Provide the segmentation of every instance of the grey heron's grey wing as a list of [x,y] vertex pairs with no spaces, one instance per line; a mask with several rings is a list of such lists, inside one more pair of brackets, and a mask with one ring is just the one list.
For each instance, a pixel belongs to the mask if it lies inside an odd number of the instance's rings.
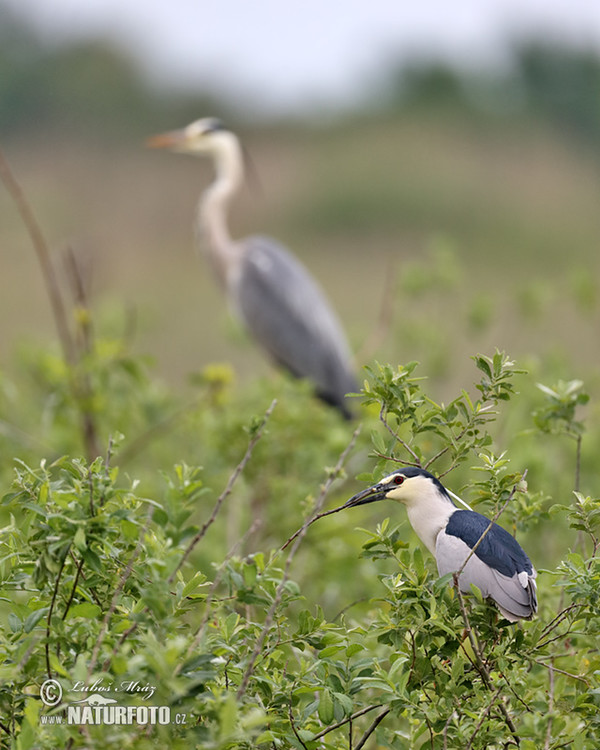
[[232,287],[235,306],[248,330],[276,362],[288,369],[294,375],[312,380],[320,397],[348,413],[343,395],[357,388],[345,335],[324,294],[301,263],[271,238],[252,237],[245,240],[240,272]]
[[[537,602],[535,591],[534,571],[530,576],[522,571],[520,575],[516,570],[510,575],[506,575],[478,556],[476,551],[468,560],[460,577],[459,582],[461,591],[469,592],[471,583],[479,588],[483,596],[494,600],[503,616],[510,621],[531,617],[537,611]],[[443,575],[460,570],[473,548],[458,536],[449,534],[443,529],[438,535],[436,542],[436,557],[439,574]]]

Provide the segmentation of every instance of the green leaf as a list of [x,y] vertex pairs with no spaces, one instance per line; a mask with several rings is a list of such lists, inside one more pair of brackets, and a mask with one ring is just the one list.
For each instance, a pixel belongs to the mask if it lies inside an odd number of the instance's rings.
[[86,547],[82,552],[82,556],[85,562],[88,567],[96,572],[101,573],[103,569],[102,563],[99,556],[95,551],[88,547]]
[[343,711],[343,716],[348,716],[352,714],[354,706],[353,702],[351,698],[345,694],[340,692],[333,692],[334,709],[335,708],[335,704],[340,705]]
[[32,631],[41,619],[45,617],[49,611],[49,607],[44,607],[33,612],[26,618],[23,629],[26,634]]
[[83,602],[70,607],[66,619],[72,619],[76,617],[81,617],[87,619],[94,619],[99,617],[102,612],[101,608],[97,605],[90,602]]
[[358,643],[352,643],[346,647],[346,657],[350,658],[359,652],[365,649],[365,645]]
[[78,550],[83,551],[86,547],[86,539],[85,530],[83,526],[79,526],[73,538],[73,544]]
[[121,519],[120,526],[123,536],[128,539],[137,539],[139,535],[140,531],[139,526],[131,521],[125,519]]
[[206,585],[206,576],[200,572],[196,572],[194,576],[186,583],[183,589],[181,594],[182,598],[186,597],[190,594],[197,588],[202,585]]
[[318,714],[319,718],[323,724],[328,725],[334,720],[334,707],[332,695],[329,690],[325,689],[320,693],[318,709]]
[[8,615],[8,623],[10,628],[12,632],[16,633],[21,631],[23,624],[20,618],[14,613],[10,612]]

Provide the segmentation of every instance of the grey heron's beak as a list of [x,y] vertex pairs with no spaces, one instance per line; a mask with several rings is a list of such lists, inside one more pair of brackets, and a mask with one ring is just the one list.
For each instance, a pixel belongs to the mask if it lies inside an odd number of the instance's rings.
[[384,499],[389,488],[379,483],[363,490],[351,497],[340,509],[352,507],[378,501]]
[[150,148],[158,148],[175,149],[185,147],[187,140],[187,135],[185,129],[181,129],[160,134],[150,137],[145,141],[145,145]]

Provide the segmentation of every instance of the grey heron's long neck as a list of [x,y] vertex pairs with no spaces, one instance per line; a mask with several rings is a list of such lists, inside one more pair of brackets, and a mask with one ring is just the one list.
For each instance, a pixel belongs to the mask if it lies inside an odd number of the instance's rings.
[[230,236],[227,220],[230,201],[240,187],[243,177],[243,171],[241,153],[238,141],[233,139],[215,157],[216,178],[202,196],[198,204],[197,227],[221,284],[226,284],[228,276],[239,257],[236,247]]

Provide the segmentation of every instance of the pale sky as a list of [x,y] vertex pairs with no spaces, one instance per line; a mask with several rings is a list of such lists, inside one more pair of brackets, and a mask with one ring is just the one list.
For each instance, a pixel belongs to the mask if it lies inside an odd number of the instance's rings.
[[506,39],[532,35],[554,38],[572,44],[591,45],[600,51],[600,0],[389,0],[168,0],[0,0],[32,20],[48,39],[58,41],[100,34],[112,37],[142,61],[153,79],[183,87],[206,86],[276,112],[300,107],[311,102],[351,103],[354,96],[360,96],[390,60],[397,61],[418,55],[452,60],[464,65],[481,66],[504,58]]

